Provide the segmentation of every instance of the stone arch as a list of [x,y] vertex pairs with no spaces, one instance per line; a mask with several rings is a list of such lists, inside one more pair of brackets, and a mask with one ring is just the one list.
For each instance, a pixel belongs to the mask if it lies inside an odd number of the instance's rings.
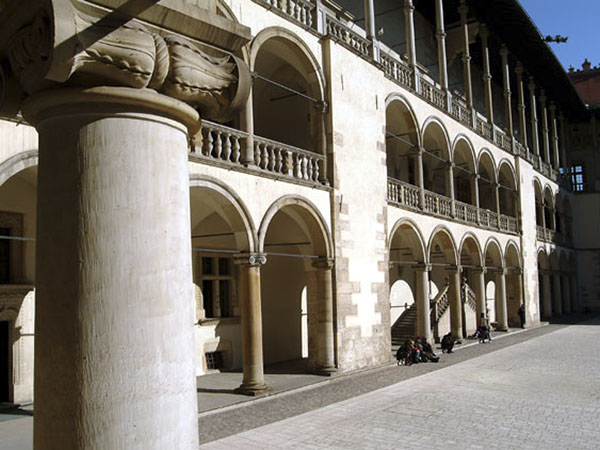
[[475,205],[475,196],[474,177],[477,172],[476,159],[474,148],[469,138],[463,134],[459,134],[455,139],[452,146],[452,161],[455,166],[453,172],[454,181],[455,200],[474,205]]
[[[203,190],[202,197],[202,201],[205,202],[215,210],[223,219],[227,223],[234,234],[234,238],[237,249],[241,252],[252,252],[256,251],[257,245],[257,234],[255,225],[251,216],[241,197],[232,189],[220,180],[206,175],[190,175],[190,194],[191,198],[196,187]],[[195,218],[191,218],[193,224]],[[192,204],[193,198],[190,199]]]
[[[475,234],[471,232],[467,232],[462,238],[459,249],[460,261],[460,266],[483,266],[483,255],[481,246]],[[466,256],[468,253],[468,261]],[[474,254],[476,258],[472,258]]]
[[442,245],[443,249],[442,253],[446,263],[455,266],[458,264],[457,249],[453,236],[449,229],[443,225],[439,225],[432,231],[427,248],[429,259],[429,263],[433,263],[432,258],[431,260],[432,251],[439,252],[440,250],[435,249],[434,245],[437,237],[441,235],[443,240]]
[[410,244],[410,250],[414,256],[416,252],[416,257],[415,262],[424,263],[427,261],[427,257],[425,243],[422,233],[416,223],[412,220],[408,218],[402,218],[395,223],[389,236],[390,248],[388,249],[389,255],[389,259],[392,260],[392,252],[394,240],[401,229],[410,231],[410,236],[415,238],[406,244]]
[[423,124],[421,134],[422,147],[424,148],[423,159],[424,183],[425,189],[445,196],[450,198],[450,186],[452,181],[449,177],[448,164],[450,161],[450,140],[445,126],[441,120],[434,116],[430,116]]
[[391,94],[386,100],[386,134],[385,138],[386,148],[386,155],[387,175],[391,178],[415,185],[417,185],[415,161],[414,160],[414,147],[420,147],[421,143],[420,137],[420,133],[416,116],[409,102],[401,94]]
[[489,237],[486,243],[484,254],[485,266],[487,270],[485,275],[486,297],[486,313],[489,309],[488,316],[491,322],[499,323],[506,317],[505,313],[506,309],[505,299],[502,291],[501,280],[504,275],[504,259],[501,245],[495,237]]
[[38,149],[22,152],[9,158],[0,164],[0,186],[1,186],[14,175],[28,168],[33,167],[38,165]]
[[[496,269],[504,269],[504,258],[501,245],[498,240],[494,237],[490,237],[487,241],[485,247],[486,267]],[[488,256],[489,254],[489,259],[493,265],[488,264]]]
[[[326,87],[325,79],[317,59],[305,43],[295,33],[280,27],[271,27],[260,31],[250,44],[249,59],[250,69],[254,74],[251,98],[252,110],[247,112],[252,114],[252,130],[245,130],[255,135],[255,143],[261,137],[276,141],[319,154],[325,155],[326,151],[324,108],[315,108],[315,101],[325,105]],[[302,91],[303,95],[295,94]]]
[[482,149],[479,153],[477,163],[478,184],[480,207],[483,209],[487,209],[493,211],[497,211],[497,195],[496,197],[497,172],[495,162],[492,154],[486,149]]
[[518,217],[518,203],[517,199],[518,187],[516,173],[511,163],[505,158],[499,162],[497,180],[498,178],[498,182],[500,209],[501,214],[513,217]]

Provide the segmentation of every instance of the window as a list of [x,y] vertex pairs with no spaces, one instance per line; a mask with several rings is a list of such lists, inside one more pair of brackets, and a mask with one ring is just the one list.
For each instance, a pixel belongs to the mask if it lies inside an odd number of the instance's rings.
[[203,306],[206,318],[225,317],[229,317],[233,316],[233,307],[232,303],[233,287],[233,262],[230,257],[220,256],[211,256],[201,255],[201,264],[200,285],[202,290],[203,298]]
[[582,164],[577,165],[573,165],[571,168],[571,180],[572,188],[574,192],[581,192],[585,191],[584,168]]
[[207,370],[219,370],[223,368],[223,361],[222,352],[217,351],[215,352],[206,352],[205,354],[206,360]]

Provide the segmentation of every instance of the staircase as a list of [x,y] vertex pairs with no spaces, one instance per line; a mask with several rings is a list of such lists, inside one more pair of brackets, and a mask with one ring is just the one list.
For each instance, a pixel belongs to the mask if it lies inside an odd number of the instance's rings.
[[416,332],[416,323],[417,313],[415,303],[408,307],[399,318],[395,322],[392,326],[391,332],[392,346],[398,346],[404,343],[405,340],[409,338],[414,339]]

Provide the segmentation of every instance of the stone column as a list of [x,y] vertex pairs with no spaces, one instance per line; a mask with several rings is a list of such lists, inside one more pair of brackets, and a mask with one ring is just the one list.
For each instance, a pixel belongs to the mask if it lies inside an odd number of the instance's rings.
[[563,273],[562,276],[561,286],[562,288],[562,299],[563,309],[564,313],[569,314],[572,312],[571,304],[570,291],[570,281],[567,273]]
[[316,269],[317,285],[317,299],[318,303],[316,323],[308,326],[313,325],[317,327],[317,357],[314,362],[317,373],[322,374],[329,375],[336,372],[335,362],[334,339],[333,314],[332,272],[334,264],[333,259],[325,258],[320,258],[313,261],[312,266]]
[[253,95],[252,88],[250,88],[248,99],[241,115],[241,128],[248,133],[248,134],[245,140],[245,144],[241,154],[241,162],[246,166],[255,166],[254,153],[254,128],[253,105]]
[[261,295],[260,266],[266,263],[266,256],[257,254],[242,254],[234,260],[240,269],[240,290],[242,345],[243,349],[243,382],[235,391],[245,395],[256,395],[267,392],[269,390],[264,381],[263,349],[262,328]]
[[119,87],[80,88],[44,90],[28,98],[22,108],[24,116],[39,132],[38,200],[36,256],[36,315],[34,448],[38,449],[113,448],[146,449],[176,448],[193,450],[198,446],[197,407],[193,333],[194,315],[191,260],[188,157],[188,128],[193,130],[199,120],[196,111],[182,102],[148,90]]
[[431,265],[427,264],[420,264],[413,266],[416,274],[416,297],[417,319],[417,326],[416,331],[418,336],[424,336],[428,342],[431,342],[431,329],[429,287],[429,273],[431,270]]
[[496,312],[497,330],[504,331],[508,331],[508,316],[507,312],[506,289],[506,269],[501,269],[497,271],[495,279],[496,283],[496,300],[495,304],[496,308]]
[[371,56],[375,61],[379,61],[379,50],[376,32],[376,23],[373,0],[364,0],[365,25],[367,37],[371,42]]
[[489,123],[493,124],[494,120],[492,86],[492,77],[490,68],[489,45],[488,41],[489,35],[489,30],[485,24],[480,24],[480,34],[482,46],[483,70],[483,78],[485,94],[486,116]]
[[561,286],[560,274],[557,270],[553,274],[553,283],[554,287],[553,292],[553,309],[557,315],[562,315],[563,313],[562,303]]
[[424,178],[423,157],[424,149],[420,147],[415,147],[416,151],[416,164],[415,164],[417,184],[419,188],[419,205],[421,209],[425,209],[425,201],[424,190],[425,192],[424,183]]
[[552,137],[551,141],[552,143],[552,152],[554,160],[553,169],[558,170],[560,166],[559,145],[558,131],[556,113],[556,105],[551,101],[549,107],[550,115],[551,133]]
[[533,151],[537,158],[540,158],[539,138],[538,131],[537,107],[536,104],[535,87],[534,78],[529,76],[529,84],[528,86],[530,94],[530,107],[531,121],[532,143],[532,147]]
[[485,277],[486,269],[483,267],[478,267],[473,270],[475,277],[475,284],[474,289],[476,296],[477,303],[476,306],[477,323],[478,325],[482,313],[486,313],[486,302]]
[[570,170],[569,166],[569,162],[567,158],[568,136],[567,128],[566,124],[566,120],[562,112],[559,117],[561,132],[560,160],[562,164],[563,170],[563,174],[566,176],[570,176],[569,172]]
[[501,212],[500,207],[500,198],[499,194],[500,184],[496,182],[494,183],[495,195],[496,207],[496,211],[498,215],[498,226],[500,226],[500,220],[499,220]]
[[329,173],[328,162],[330,159],[327,152],[327,122],[329,107],[328,103],[325,101],[320,101],[315,104],[315,109],[317,113],[317,146],[319,154],[325,157],[323,161],[319,163],[319,181],[323,184],[329,185],[328,174]]
[[452,266],[447,269],[450,283],[448,293],[449,297],[450,315],[451,328],[452,336],[457,339],[462,339],[463,337],[462,310],[461,291],[461,283],[460,276],[462,267],[458,266]]
[[543,302],[545,315],[544,318],[546,319],[551,318],[554,314],[551,290],[550,275],[549,271],[542,271],[543,279]]
[[454,181],[453,170],[456,165],[452,162],[448,162],[447,179],[447,187],[451,201],[451,216],[455,218],[455,196]]
[[408,62],[409,66],[413,71],[413,83],[415,91],[419,92],[418,73],[416,51],[415,26],[414,25],[414,12],[415,8],[412,0],[404,0],[405,26],[407,49]]
[[437,29],[436,33],[438,48],[438,62],[440,86],[444,91],[448,91],[448,84],[447,61],[445,40],[446,36],[444,22],[443,0],[435,0],[436,14],[436,21]]
[[525,101],[525,96],[523,78],[523,67],[521,63],[517,62],[515,70],[517,81],[517,107],[519,114],[519,129],[521,136],[521,144],[526,148],[529,153],[528,145],[527,132],[526,120]]
[[500,49],[500,53],[502,62],[503,84],[504,89],[505,111],[506,124],[506,128],[511,139],[513,138],[514,130],[513,126],[512,107],[511,95],[510,82],[510,69],[508,61],[508,49],[506,45],[502,45]]
[[479,181],[480,175],[478,174],[473,174],[472,182],[473,186],[474,199],[474,203],[477,208],[479,208],[480,203],[479,196]]
[[461,0],[459,8],[461,28],[462,32],[463,55],[462,57],[464,77],[465,95],[468,108],[473,108],[472,83],[471,70],[470,63],[471,59],[469,45],[469,36],[467,19],[468,11],[468,7],[465,0]]
[[544,159],[547,164],[550,165],[550,142],[549,138],[548,117],[546,103],[546,97],[545,92],[542,88],[540,98],[540,105],[542,116],[542,135],[543,143]]

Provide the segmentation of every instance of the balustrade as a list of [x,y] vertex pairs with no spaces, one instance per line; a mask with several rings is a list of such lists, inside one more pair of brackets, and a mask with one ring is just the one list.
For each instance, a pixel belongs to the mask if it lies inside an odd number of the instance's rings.
[[446,110],[446,95],[444,91],[437,87],[432,83],[425,79],[423,75],[419,76],[420,88],[420,93],[423,98],[430,103],[435,106],[443,110]]
[[536,236],[537,240],[540,240],[545,241],[545,231],[544,227],[540,226],[541,225],[536,225]]
[[472,125],[472,113],[471,109],[467,107],[468,106],[455,96],[453,96],[451,106],[451,113],[454,118],[458,121],[464,125],[468,126],[470,128]]
[[396,59],[382,51],[381,54],[381,62],[385,74],[397,82],[401,85],[410,89],[414,88],[412,80],[412,72],[406,63]]
[[356,51],[360,54],[368,58],[370,54],[369,50],[371,45],[369,40],[352,31],[347,27],[336,19],[329,15],[326,15],[326,32],[333,37]]
[[388,178],[388,200],[394,203],[413,209],[419,209],[419,188],[411,184],[390,178]]
[[451,217],[451,213],[452,209],[451,207],[452,203],[451,199],[442,195],[428,191],[425,191],[424,195],[425,199],[425,211],[438,215],[446,217]]
[[312,27],[312,19],[314,6],[311,1],[307,0],[254,0],[256,3],[261,4],[269,9],[273,8],[279,11],[285,15],[304,25],[308,28]]
[[200,150],[200,154],[205,157],[217,160],[229,162],[235,164],[240,164],[240,152],[244,145],[248,135],[247,133],[204,120],[202,124],[202,129],[200,134],[195,137],[200,140],[196,142],[196,147],[192,153],[198,154],[198,149]]

